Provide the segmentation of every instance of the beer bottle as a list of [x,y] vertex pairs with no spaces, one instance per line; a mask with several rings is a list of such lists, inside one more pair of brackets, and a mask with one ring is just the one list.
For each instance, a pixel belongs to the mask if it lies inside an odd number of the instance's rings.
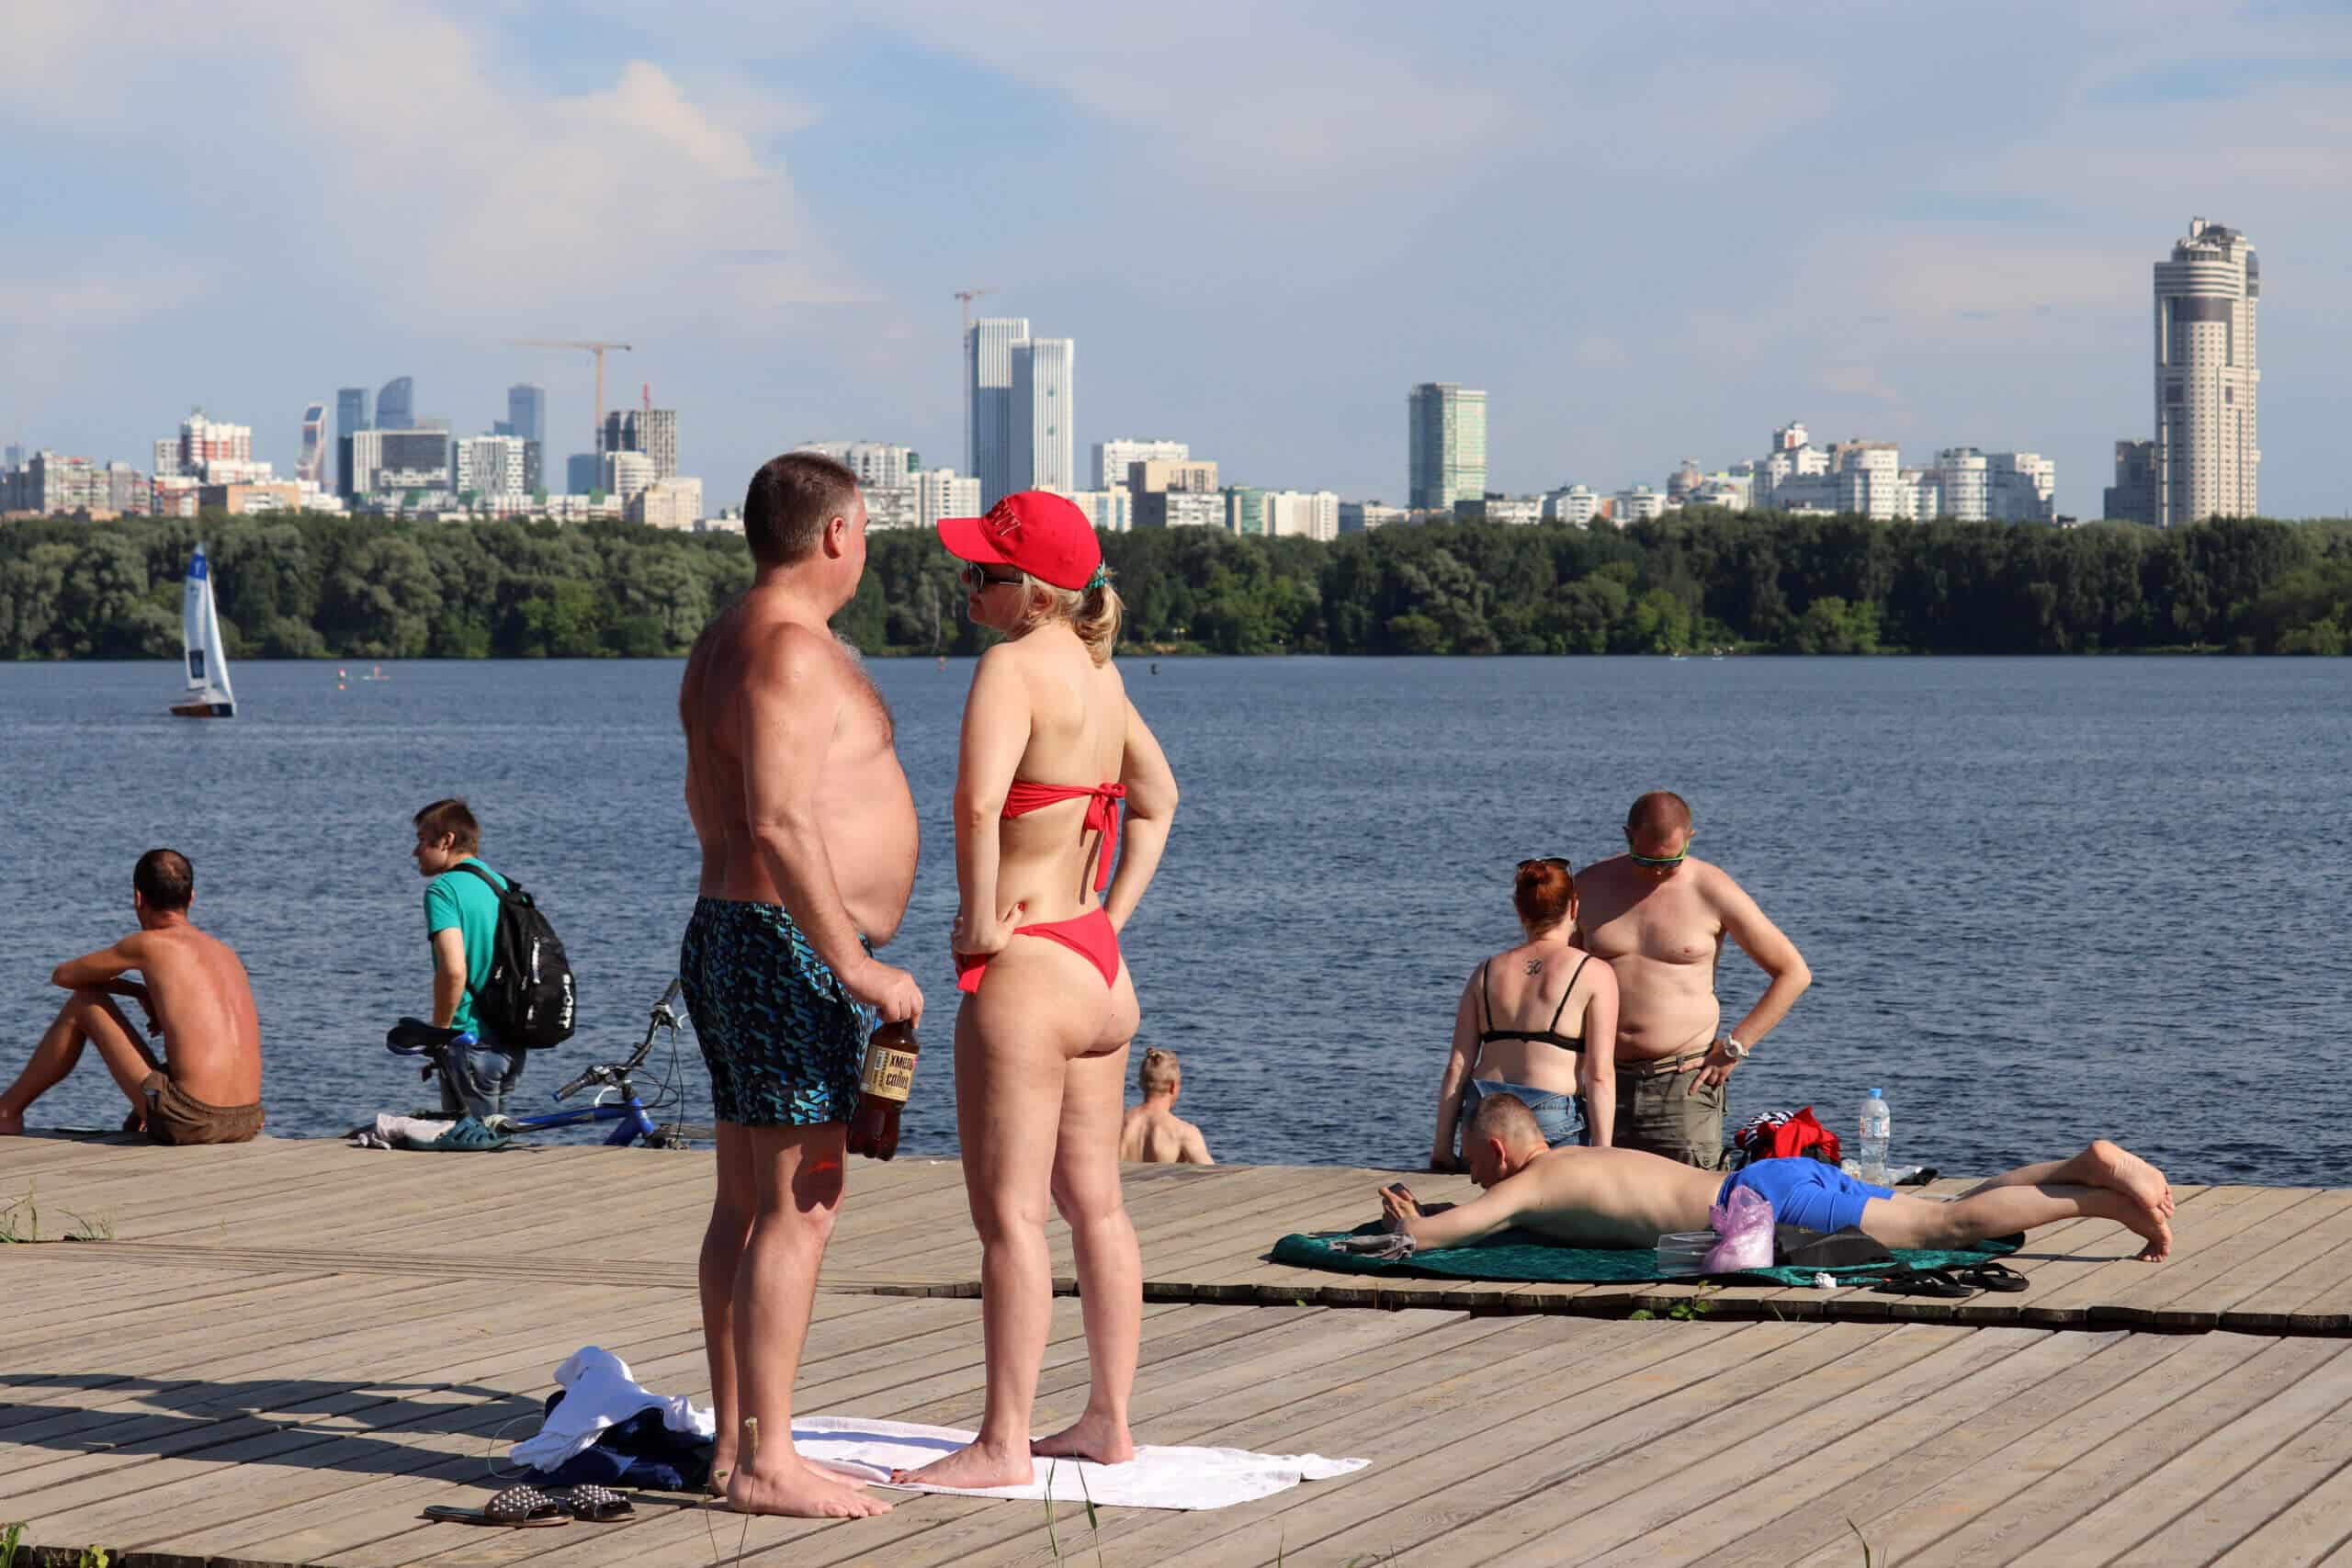
[[871,1034],[865,1060],[859,1100],[847,1134],[848,1152],[884,1161],[894,1156],[899,1140],[900,1114],[910,1089],[921,1047],[911,1024],[904,1021],[881,1023]]

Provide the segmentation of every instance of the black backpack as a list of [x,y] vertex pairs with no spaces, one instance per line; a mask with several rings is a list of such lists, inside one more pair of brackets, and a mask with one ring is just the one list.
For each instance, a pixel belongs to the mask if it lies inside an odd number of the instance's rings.
[[490,975],[476,995],[476,1009],[501,1045],[542,1048],[560,1044],[574,1032],[574,978],[560,941],[528,893],[510,879],[503,889],[480,863],[463,860],[451,869],[469,871],[492,888],[500,902]]

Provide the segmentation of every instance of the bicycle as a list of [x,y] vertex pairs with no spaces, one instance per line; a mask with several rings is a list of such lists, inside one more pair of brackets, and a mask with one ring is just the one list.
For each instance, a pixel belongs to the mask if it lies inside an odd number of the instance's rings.
[[[674,978],[652,1010],[645,1037],[625,1061],[590,1066],[553,1093],[559,1103],[593,1086],[597,1091],[593,1103],[572,1109],[527,1116],[494,1115],[485,1123],[495,1133],[530,1132],[608,1122],[618,1123],[605,1142],[609,1146],[626,1146],[641,1140],[650,1147],[680,1149],[691,1146],[684,1128],[679,1123],[656,1124],[649,1111],[665,1105],[674,1091],[671,1084],[662,1082],[650,1109],[640,1098],[633,1078],[649,1058],[658,1036],[668,1032],[674,1064],[680,1019],[674,1009],[683,983]],[[403,1018],[386,1034],[386,1048],[397,1055],[426,1057],[422,1078],[450,1071],[448,1051],[477,1043],[473,1032],[437,1028],[414,1018]]]

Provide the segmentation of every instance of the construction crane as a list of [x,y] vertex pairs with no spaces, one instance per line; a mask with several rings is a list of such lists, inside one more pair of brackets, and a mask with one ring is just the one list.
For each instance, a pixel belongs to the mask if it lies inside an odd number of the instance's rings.
[[526,339],[508,340],[508,345],[578,349],[591,351],[594,359],[594,415],[590,451],[601,453],[604,422],[605,353],[608,350],[633,351],[631,344],[626,343],[587,340],[552,340]]
[[[973,446],[972,415],[973,377],[968,366],[962,374],[965,394],[966,473],[976,473],[977,455]],[[970,310],[973,299],[1001,291],[993,286],[955,291],[955,297],[960,301],[962,313],[962,334],[959,340],[959,354],[966,352],[970,336]]]

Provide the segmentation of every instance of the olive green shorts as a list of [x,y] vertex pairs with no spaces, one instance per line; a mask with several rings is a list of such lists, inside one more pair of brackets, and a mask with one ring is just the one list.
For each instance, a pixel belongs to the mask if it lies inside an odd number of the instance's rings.
[[1616,1106],[1612,1134],[1615,1146],[1651,1152],[1702,1169],[1722,1169],[1724,1151],[1724,1122],[1727,1097],[1723,1084],[1709,1088],[1698,1084],[1698,1070],[1678,1070],[1706,1056],[1703,1050],[1668,1058],[1616,1064]]

